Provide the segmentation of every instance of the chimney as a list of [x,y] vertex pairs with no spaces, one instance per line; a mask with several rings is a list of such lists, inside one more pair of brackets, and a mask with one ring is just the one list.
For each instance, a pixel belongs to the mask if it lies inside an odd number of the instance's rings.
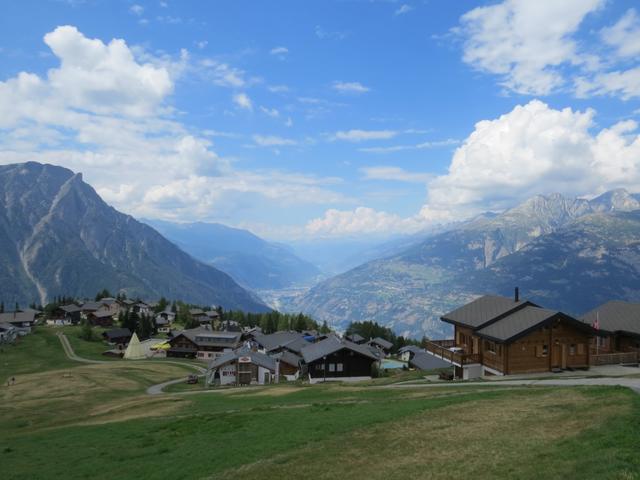
[[519,288],[517,287],[515,287],[514,296],[514,300],[516,303],[519,302]]

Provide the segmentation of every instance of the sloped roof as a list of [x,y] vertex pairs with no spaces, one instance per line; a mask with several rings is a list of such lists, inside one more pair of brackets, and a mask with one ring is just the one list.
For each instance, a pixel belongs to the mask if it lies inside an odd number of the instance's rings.
[[477,335],[500,341],[508,341],[526,333],[537,326],[540,325],[556,316],[561,315],[565,318],[571,318],[559,312],[532,306],[527,306],[515,312],[514,312],[499,320],[481,329],[476,331]]
[[357,333],[353,333],[355,334],[348,335],[345,337],[346,339],[355,343],[359,343],[364,341],[366,339],[365,338]]
[[79,312],[82,310],[78,305],[72,304],[68,304],[70,305],[63,305],[59,307],[59,308],[67,313],[72,313]]
[[279,359],[282,362],[299,368],[300,361],[303,359],[301,357],[289,351],[286,350],[284,351],[270,356],[275,359]]
[[231,352],[228,352],[211,361],[209,365],[210,370],[219,368],[229,363],[236,361],[241,357],[250,357],[253,364],[261,366],[268,369],[274,373],[276,368],[276,360],[265,354],[259,352],[255,352],[250,349],[243,347],[244,348],[237,349]]
[[429,354],[423,351],[420,351],[415,354],[411,360],[409,360],[409,364],[414,367],[421,370],[430,370],[443,368],[447,368],[452,366],[452,364],[446,361]]
[[600,330],[608,332],[623,332],[640,335],[640,303],[634,303],[619,301],[610,301],[592,310],[583,316],[580,320],[592,326],[598,317]]
[[111,317],[114,315],[113,312],[108,309],[101,308],[101,309],[95,311],[91,313],[94,316],[98,318],[102,318]]
[[529,302],[522,300],[515,302],[513,298],[509,298],[500,296],[486,295],[476,299],[471,302],[443,315],[441,320],[459,324],[473,328],[479,328],[495,319],[527,305],[534,305]]
[[281,331],[266,335],[262,334],[254,334],[254,340],[259,344],[267,351],[271,351],[286,346],[292,350],[297,349],[298,352],[304,345],[301,341],[307,343],[304,339],[301,333],[290,331]]
[[10,312],[0,313],[0,323],[22,323],[27,322],[31,323],[35,321],[34,320],[35,315],[33,311],[29,311],[23,312],[20,311],[16,312]]
[[402,347],[398,350],[398,353],[403,353],[408,351],[414,353],[418,354],[416,353],[424,352],[424,350],[414,345],[410,345]]
[[207,328],[199,327],[197,328],[185,330],[175,333],[171,340],[172,341],[182,334],[198,346],[228,347],[231,348],[237,345],[240,339],[240,333],[238,332],[213,331]]
[[383,349],[387,350],[392,348],[394,344],[380,337],[377,337],[373,339],[368,343],[381,346]]
[[308,363],[346,348],[350,350],[377,361],[377,357],[371,352],[367,346],[356,344],[347,340],[338,338],[334,335],[332,335],[327,338],[319,342],[307,345],[301,351],[304,361]]
[[127,328],[116,328],[108,331],[104,332],[104,334],[108,339],[124,337],[130,337],[132,336],[132,332]]

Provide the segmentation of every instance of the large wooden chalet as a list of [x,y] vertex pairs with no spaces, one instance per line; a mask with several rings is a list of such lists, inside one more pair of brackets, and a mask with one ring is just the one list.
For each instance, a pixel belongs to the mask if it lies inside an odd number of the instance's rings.
[[441,321],[454,325],[454,339],[429,343],[426,349],[429,353],[449,361],[456,367],[456,375],[462,378],[472,378],[484,375],[499,375],[533,373],[572,368],[587,368],[590,363],[589,342],[594,333],[591,326],[564,313],[542,308],[532,302],[520,300],[516,289],[515,299],[489,295],[481,297],[441,317]]

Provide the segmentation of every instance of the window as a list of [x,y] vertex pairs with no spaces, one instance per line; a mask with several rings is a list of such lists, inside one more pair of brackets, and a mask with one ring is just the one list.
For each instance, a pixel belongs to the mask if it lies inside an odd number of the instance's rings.
[[496,352],[495,347],[496,347],[494,343],[489,341],[485,341],[484,344],[484,348],[487,352],[495,354]]
[[335,364],[331,363],[330,365],[329,363],[329,371],[331,372],[335,372]]
[[338,363],[336,366],[336,371],[339,372],[343,372],[343,365],[342,363]]
[[547,346],[546,344],[542,346],[542,354],[543,356],[547,356],[548,354],[548,344]]
[[317,364],[316,365],[316,370],[323,371],[324,369],[324,365],[323,363],[319,363]]
[[569,355],[574,356],[576,353],[576,345],[574,344],[570,344],[569,349]]

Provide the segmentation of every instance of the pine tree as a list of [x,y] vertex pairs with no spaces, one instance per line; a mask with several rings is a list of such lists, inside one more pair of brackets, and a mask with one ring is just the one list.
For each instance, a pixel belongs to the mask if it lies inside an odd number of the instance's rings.
[[326,320],[325,320],[322,325],[320,329],[320,333],[324,334],[328,334],[331,331],[328,325]]

